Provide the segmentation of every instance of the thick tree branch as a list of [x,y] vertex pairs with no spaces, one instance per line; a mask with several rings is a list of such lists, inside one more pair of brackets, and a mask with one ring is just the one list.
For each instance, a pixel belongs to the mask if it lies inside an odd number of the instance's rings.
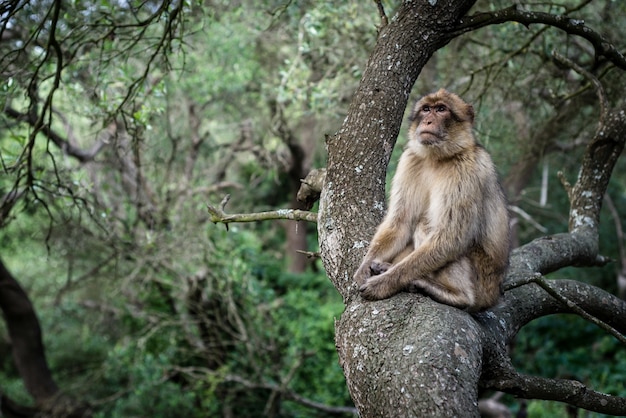
[[626,337],[618,332],[617,330],[599,319],[591,315],[578,305],[572,301],[566,296],[558,292],[550,285],[549,281],[545,280],[542,275],[535,275],[532,282],[536,283],[551,296],[574,313],[603,329],[613,336],[625,345],[626,345]]
[[597,242],[591,242],[582,234],[561,233],[538,238],[512,251],[511,256],[511,266],[505,282],[505,287],[516,287],[518,282],[539,273],[545,275],[568,266],[603,266],[610,262],[610,258],[598,254]]
[[489,25],[500,24],[508,22],[517,22],[527,26],[534,24],[544,24],[558,28],[570,34],[579,36],[590,42],[593,46],[596,52],[597,56],[604,56],[615,65],[621,69],[626,70],[626,59],[622,53],[610,42],[597,32],[585,25],[583,20],[572,18],[565,15],[557,15],[546,13],[521,10],[516,6],[513,6],[499,11],[484,13],[480,13],[464,18],[461,24],[453,31],[452,36],[456,37],[468,32],[476,30]]
[[521,327],[533,320],[548,315],[560,313],[576,313],[571,305],[575,305],[588,314],[600,320],[622,335],[626,334],[626,301],[619,298],[597,287],[579,281],[569,280],[547,280],[552,291],[561,297],[555,298],[539,285],[534,282],[537,278],[529,278],[530,283],[506,291],[503,302],[492,310],[496,316],[503,319],[504,333],[507,343],[513,339]]
[[589,410],[609,414],[626,415],[626,399],[597,392],[586,387],[581,383],[573,381],[529,376],[518,373],[512,365],[507,348],[524,325],[537,318],[558,313],[582,313],[585,318],[593,317],[596,324],[600,322],[613,329],[612,334],[619,338],[626,330],[626,302],[594,286],[574,280],[555,280],[545,281],[543,288],[536,280],[543,280],[540,275],[531,275],[525,279],[528,284],[520,284],[525,280],[519,279],[519,286],[506,291],[502,303],[489,312],[475,317],[483,326],[486,350],[481,380],[481,386],[486,389],[500,390],[523,398],[558,401]]
[[315,223],[317,220],[317,213],[300,210],[286,209],[254,213],[227,214],[223,211],[231,196],[227,194],[218,206],[207,205],[207,209],[210,215],[211,222],[216,223],[223,223],[227,225],[234,222],[252,222],[270,220],[277,220],[281,219],[298,221],[302,220]]
[[526,375],[518,373],[509,365],[508,370],[500,372],[503,377],[489,382],[489,387],[526,399],[539,399],[563,402],[573,406],[600,413],[620,416],[626,414],[626,398],[606,394],[590,389],[582,383],[574,380],[554,379]]
[[624,148],[626,137],[626,102],[623,102],[620,107],[606,112],[603,116],[605,122],[600,126],[593,139],[588,145],[583,158],[577,181],[571,191],[572,198],[569,219],[569,230],[574,233],[587,230],[592,231],[597,237],[597,230],[600,218],[600,211],[605,193],[615,165]]

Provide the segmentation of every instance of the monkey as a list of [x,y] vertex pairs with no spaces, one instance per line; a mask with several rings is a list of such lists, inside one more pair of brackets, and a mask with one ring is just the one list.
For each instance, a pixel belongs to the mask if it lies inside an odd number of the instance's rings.
[[418,100],[411,112],[407,144],[401,156],[392,182],[387,213],[375,232],[365,256],[354,277],[362,297],[368,300],[385,299],[403,291],[424,293],[436,301],[472,312],[483,311],[495,305],[502,295],[502,281],[509,265],[510,241],[509,219],[506,200],[490,155],[475,138],[472,130],[475,116],[473,107],[455,94],[442,89]]

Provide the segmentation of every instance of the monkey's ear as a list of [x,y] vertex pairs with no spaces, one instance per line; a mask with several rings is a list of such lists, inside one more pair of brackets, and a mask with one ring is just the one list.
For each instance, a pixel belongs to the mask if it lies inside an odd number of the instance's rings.
[[467,103],[465,112],[467,117],[472,124],[474,123],[475,113],[473,106]]
[[417,117],[417,102],[413,107],[408,117],[408,122],[410,123],[414,122]]

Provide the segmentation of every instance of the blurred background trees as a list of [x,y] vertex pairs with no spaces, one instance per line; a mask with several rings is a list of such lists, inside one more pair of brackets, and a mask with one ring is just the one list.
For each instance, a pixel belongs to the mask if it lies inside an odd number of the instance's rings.
[[[205,205],[231,193],[230,209],[240,212],[299,206],[294,195],[310,168],[324,166],[324,136],[339,129],[374,42],[380,20],[375,2],[207,1],[203,2],[9,1],[0,5],[0,164],[0,257],[12,277],[24,288],[39,318],[49,368],[60,393],[89,404],[94,416],[233,416],[321,416],[354,414],[334,347],[333,318],[342,314],[342,300],[325,276],[320,263],[294,251],[318,251],[315,229],[303,223],[279,222],[224,226],[211,224]],[[413,88],[415,97],[444,86],[474,103],[477,111],[477,135],[494,156],[514,210],[517,244],[567,228],[567,196],[557,179],[557,170],[573,179],[586,138],[595,130],[599,111],[593,91],[573,71],[554,65],[551,53],[557,45],[600,78],[611,96],[624,92],[624,77],[605,61],[594,61],[588,45],[555,29],[510,23],[488,27],[456,39],[433,57]],[[574,377],[614,394],[625,394],[626,355],[615,340],[574,317],[549,317],[525,327],[513,349],[518,368],[548,377]],[[615,170],[606,200],[600,251],[617,261],[603,268],[585,269],[584,280],[624,297],[626,255],[623,236],[626,181],[623,159]],[[529,3],[531,9],[570,14],[615,41],[624,39],[626,7],[621,1]],[[50,395],[32,393],[15,363],[15,337],[10,338],[8,325],[0,324],[0,392],[18,405],[41,405]],[[525,407],[534,416],[568,416],[564,406],[539,401],[524,405],[505,397],[513,412]],[[509,5],[503,1],[479,1],[472,11],[499,9]],[[389,14],[397,4],[384,1]]]

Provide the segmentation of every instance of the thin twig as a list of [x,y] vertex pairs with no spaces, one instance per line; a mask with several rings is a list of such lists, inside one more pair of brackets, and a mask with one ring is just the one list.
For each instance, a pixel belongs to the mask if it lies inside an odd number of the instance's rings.
[[626,345],[626,337],[614,328],[597,318],[591,315],[575,303],[566,297],[560,294],[554,289],[551,286],[540,274],[536,274],[531,281],[537,284],[554,298],[566,306],[572,311],[583,318],[591,322],[611,334],[623,344]]
[[211,222],[216,223],[224,223],[228,229],[228,223],[239,222],[253,222],[269,220],[291,220],[300,221],[300,220],[317,223],[317,213],[302,210],[292,209],[282,209],[271,211],[252,213],[226,214],[224,209],[230,198],[230,195],[226,195],[220,203],[218,207],[207,205],[207,209],[210,215]]
[[600,115],[596,135],[603,128],[608,117],[609,107],[609,103],[602,84],[594,75],[577,64],[576,63],[555,51],[553,51],[552,55],[554,59],[564,65],[568,66],[576,72],[584,77],[592,84],[600,102]]
[[296,250],[296,252],[304,255],[308,258],[310,259],[315,258],[321,258],[321,253],[319,252],[313,252],[301,250]]
[[379,28],[378,27],[379,31],[383,29],[384,27],[388,25],[388,19],[385,12],[384,7],[381,0],[375,0],[381,20],[381,24]]

